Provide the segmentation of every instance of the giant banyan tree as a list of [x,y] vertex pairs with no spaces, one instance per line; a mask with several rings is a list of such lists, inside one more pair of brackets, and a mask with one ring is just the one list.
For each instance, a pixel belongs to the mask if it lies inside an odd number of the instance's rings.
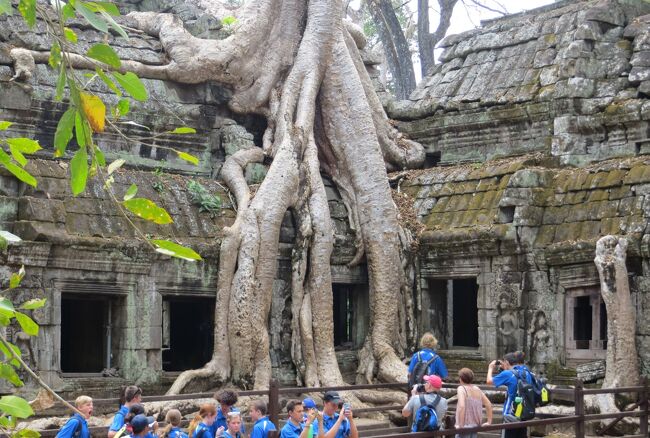
[[[162,76],[180,83],[218,82],[234,90],[229,106],[238,113],[263,115],[267,122],[262,148],[238,151],[226,160],[221,176],[234,195],[238,207],[235,223],[226,229],[221,243],[215,319],[215,346],[212,359],[202,368],[182,373],[169,391],[173,393],[209,382],[253,383],[255,388],[266,388],[271,378],[268,326],[273,281],[276,275],[280,227],[285,213],[291,210],[298,230],[292,257],[293,358],[300,379],[306,386],[343,384],[333,347],[332,285],[329,261],[333,246],[333,232],[322,175],[330,176],[343,197],[356,237],[357,253],[350,265],[367,262],[371,305],[370,329],[359,359],[366,376],[386,381],[405,381],[406,371],[398,356],[403,344],[409,297],[402,262],[410,237],[400,226],[397,209],[390,192],[387,170],[418,167],[425,157],[420,145],[402,138],[390,124],[366,72],[360,53],[366,43],[360,30],[343,18],[341,0],[256,0],[242,6],[234,33],[223,40],[204,40],[190,35],[176,15],[134,11],[130,16],[141,30],[159,38],[170,60],[165,67],[131,66],[137,74]],[[242,174],[248,162],[271,162],[267,176],[253,195]]]

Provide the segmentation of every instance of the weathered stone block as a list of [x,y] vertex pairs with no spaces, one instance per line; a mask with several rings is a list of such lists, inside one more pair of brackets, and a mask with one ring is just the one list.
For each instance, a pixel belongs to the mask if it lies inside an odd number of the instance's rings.
[[536,226],[541,224],[544,210],[543,208],[532,206],[520,206],[515,208],[515,211],[513,223],[516,226]]

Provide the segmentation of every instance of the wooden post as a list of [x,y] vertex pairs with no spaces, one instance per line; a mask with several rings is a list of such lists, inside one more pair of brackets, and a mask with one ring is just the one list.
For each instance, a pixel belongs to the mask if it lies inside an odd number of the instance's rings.
[[650,387],[648,378],[646,377],[644,380],[644,389],[641,395],[641,404],[640,406],[642,414],[640,418],[640,434],[643,436],[648,436],[648,426],[650,407],[649,408],[650,391]]
[[583,383],[580,379],[576,379],[574,396],[575,412],[575,416],[579,417],[575,424],[575,434],[576,438],[585,438],[585,424],[584,417],[585,413],[584,406],[584,400]]
[[271,379],[269,389],[269,400],[268,409],[269,417],[272,423],[279,429],[279,385],[277,379]]

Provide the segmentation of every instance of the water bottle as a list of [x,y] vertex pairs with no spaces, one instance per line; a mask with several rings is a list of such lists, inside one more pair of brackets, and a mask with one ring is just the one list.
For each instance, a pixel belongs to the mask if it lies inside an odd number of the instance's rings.
[[313,438],[314,436],[314,423],[310,424],[309,429],[308,438]]
[[514,403],[515,401],[516,406],[515,411],[515,416],[519,418],[520,418],[523,412],[523,405],[522,401],[523,401],[521,397],[516,397]]

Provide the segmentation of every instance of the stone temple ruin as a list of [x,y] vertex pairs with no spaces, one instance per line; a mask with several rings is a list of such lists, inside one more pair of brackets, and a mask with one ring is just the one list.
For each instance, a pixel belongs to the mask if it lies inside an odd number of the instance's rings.
[[[427,147],[427,169],[410,173],[398,188],[412,198],[417,215],[425,228],[420,238],[416,300],[417,332],[432,330],[441,341],[441,354],[452,369],[463,364],[482,371],[489,361],[508,350],[524,348],[534,366],[558,381],[573,376],[577,365],[605,358],[607,321],[594,260],[595,241],[608,233],[628,238],[628,270],[637,313],[637,344],[643,374],[650,375],[650,4],[630,0],[569,1],[486,22],[479,29],[445,38],[440,61],[407,101],[387,102],[388,112],[403,133]],[[218,180],[223,158],[237,150],[260,146],[265,122],[253,117],[242,118],[227,110],[228,90],[213,84],[190,86],[145,79],[151,98],[135,108],[131,119],[159,134],[181,124],[197,128],[196,135],[160,138],[157,144],[179,146],[202,158],[198,168],[181,161],[163,149],[128,142],[110,132],[98,138],[109,159],[125,158],[129,166],[117,173],[118,192],[136,181],[142,193],[166,208],[175,220],[171,227],[139,222],[147,233],[176,239],[194,247],[206,260],[201,263],[182,262],[153,252],[135,239],[131,229],[96,181],[84,194],[73,199],[67,183],[67,161],[51,160],[53,132],[65,106],[53,102],[55,75],[40,63],[29,83],[8,82],[14,73],[7,49],[17,46],[49,51],[44,33],[25,30],[19,17],[0,17],[0,119],[15,122],[8,133],[38,139],[45,149],[29,170],[40,180],[37,190],[19,183],[7,174],[0,174],[0,226],[25,239],[0,251],[2,276],[25,264],[24,298],[45,293],[49,306],[33,313],[42,333],[30,342],[18,333],[12,334],[26,358],[52,386],[64,392],[100,390],[128,381],[159,388],[168,385],[179,371],[201,366],[211,355],[220,230],[235,218],[231,201]],[[368,323],[367,274],[364,267],[346,268],[354,253],[354,233],[348,225],[346,209],[334,187],[328,187],[329,205],[336,227],[336,244],[332,260],[335,336],[342,371],[351,382],[356,376],[356,351],[362,346]],[[289,214],[281,235],[280,265],[274,289],[270,334],[274,375],[286,384],[296,383],[291,357],[290,260],[294,230]],[[127,42],[117,39],[110,41],[121,57],[156,65],[166,63],[158,40],[137,34]],[[222,198],[223,206],[216,215],[202,209],[196,183]],[[76,30],[86,48],[101,36],[80,24]],[[249,182],[260,182],[266,169],[261,164],[247,168]],[[365,61],[373,73],[377,62],[370,54]],[[126,131],[140,135],[145,128],[133,125]],[[110,96],[98,84],[95,91]]]

